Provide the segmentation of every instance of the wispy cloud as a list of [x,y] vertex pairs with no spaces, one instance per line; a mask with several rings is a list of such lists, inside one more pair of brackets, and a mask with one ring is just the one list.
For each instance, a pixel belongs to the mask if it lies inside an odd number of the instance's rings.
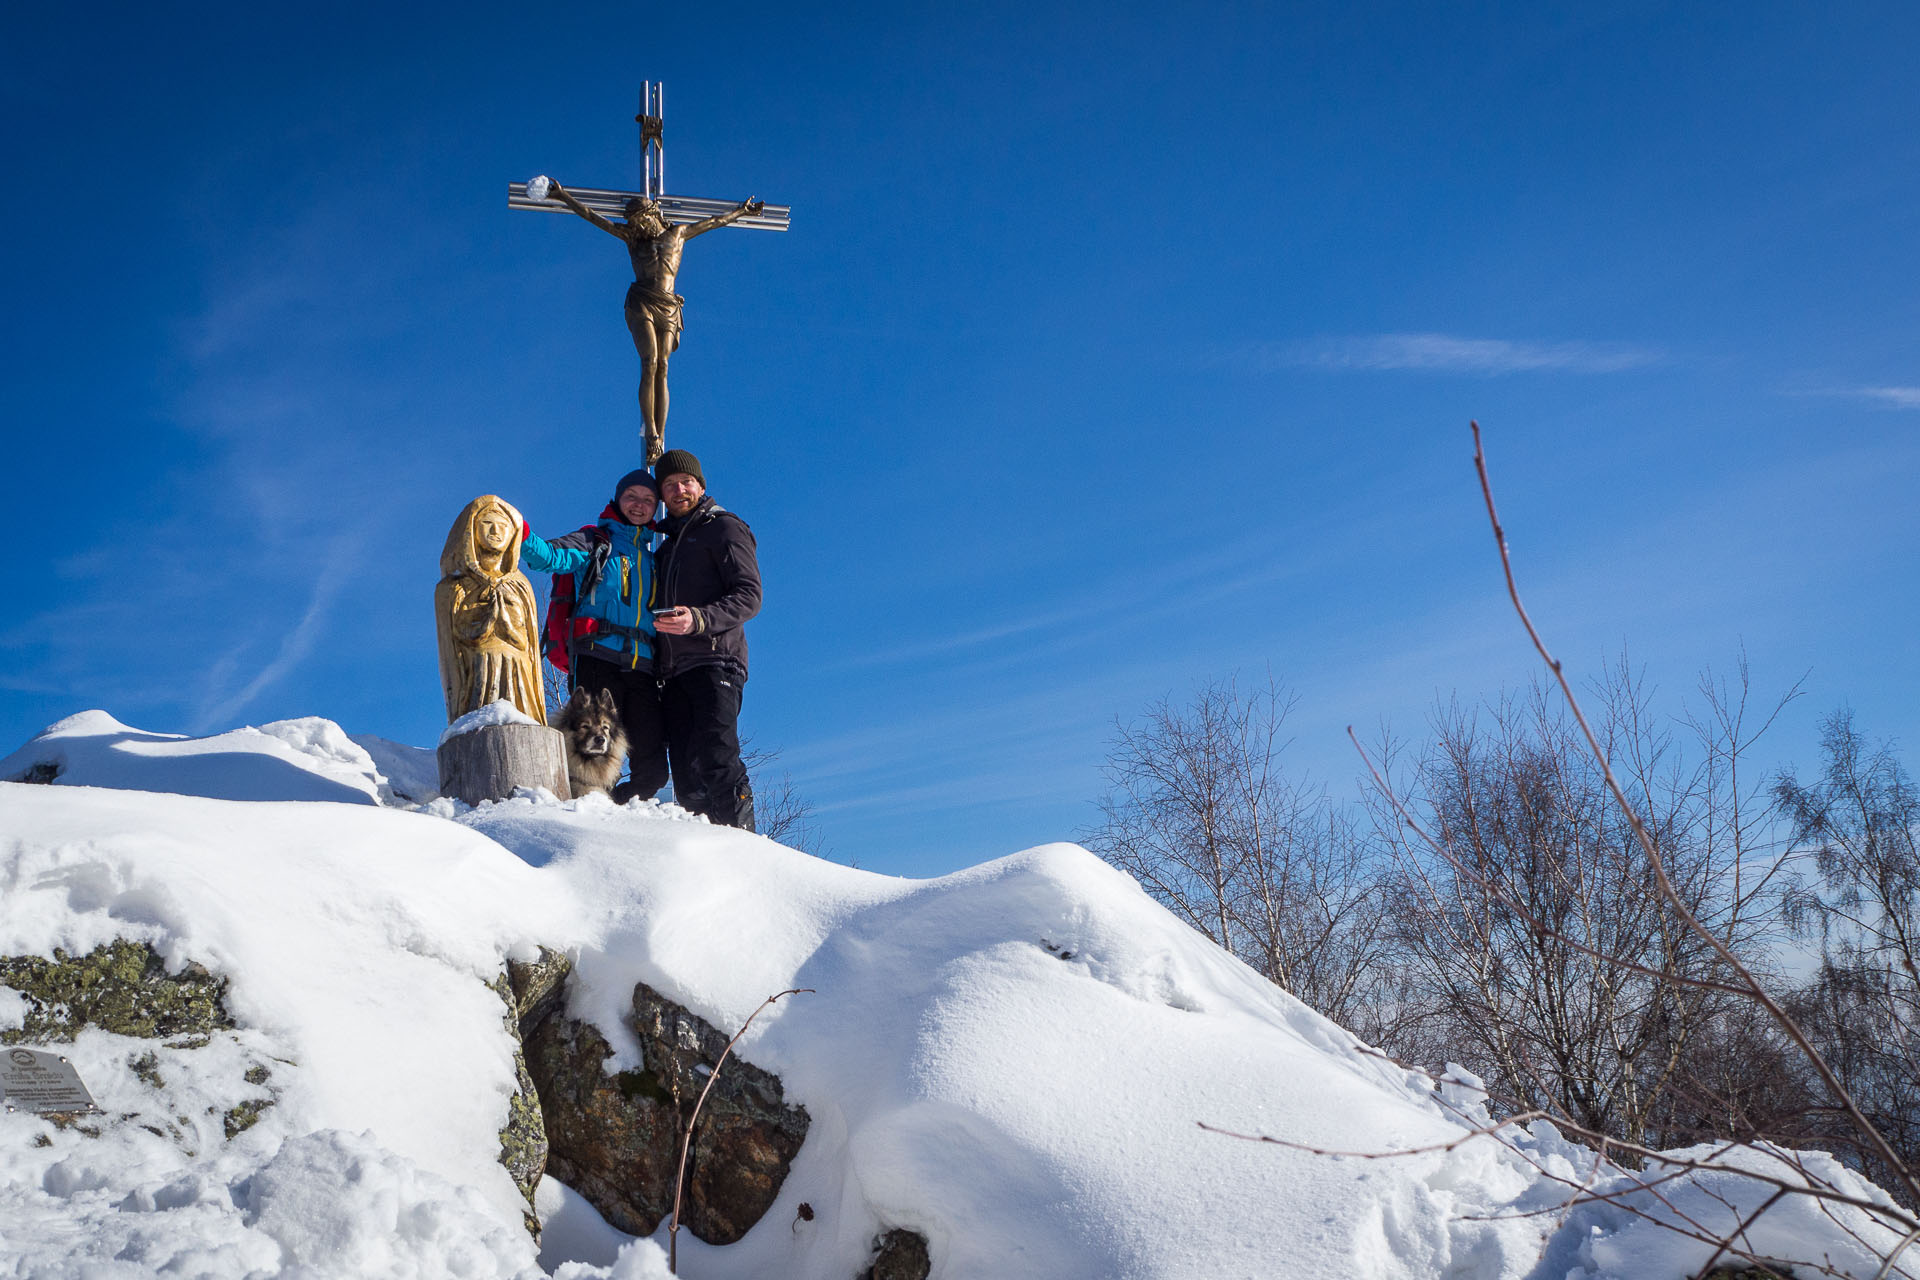
[[1330,553],[1322,541],[1317,558],[1302,555],[1290,534],[1245,536],[1224,546],[1174,561],[1144,576],[1129,570],[1124,582],[1109,576],[1091,580],[1056,610],[1036,612],[1001,624],[909,641],[890,647],[846,654],[821,669],[836,671],[931,661],[969,653],[994,653],[1007,662],[1032,662],[1050,637],[1080,642],[1121,628],[1139,628],[1141,601],[1167,598],[1177,593],[1184,604],[1193,607],[1312,570]]
[[[238,689],[201,704],[191,732],[202,733],[222,726],[310,655],[320,636],[325,618],[357,557],[362,538],[350,532],[335,539],[329,547],[301,618],[285,633],[273,658]],[[230,677],[236,664],[225,658],[215,663],[211,679],[223,684]]]
[[1908,386],[1868,386],[1849,389],[1845,394],[1886,404],[1896,408],[1911,409],[1920,409],[1920,387]]
[[1255,344],[1242,349],[1237,357],[1264,372],[1293,367],[1334,371],[1399,371],[1493,375],[1533,372],[1596,374],[1619,373],[1661,364],[1666,356],[1657,349],[1624,343],[1584,341],[1531,341],[1464,337],[1439,333],[1390,333],[1290,342]]

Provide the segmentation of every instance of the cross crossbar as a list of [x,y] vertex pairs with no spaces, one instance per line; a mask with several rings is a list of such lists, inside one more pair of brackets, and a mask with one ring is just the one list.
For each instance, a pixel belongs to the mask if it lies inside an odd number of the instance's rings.
[[[733,209],[738,201],[664,195],[655,197],[669,223],[684,225]],[[585,206],[612,219],[622,219],[625,202],[642,193],[572,187],[568,191]],[[789,230],[790,206],[767,204],[759,214],[744,216],[732,224],[737,227],[781,231]],[[570,213],[568,207],[555,197],[537,201],[528,196],[526,182],[509,183],[509,207],[515,209]]]

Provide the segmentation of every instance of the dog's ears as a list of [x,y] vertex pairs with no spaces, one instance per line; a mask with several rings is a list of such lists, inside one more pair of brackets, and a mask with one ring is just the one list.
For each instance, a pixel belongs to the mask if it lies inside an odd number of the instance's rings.
[[618,711],[610,688],[603,687],[599,692],[598,699],[610,715]]
[[581,705],[585,699],[589,699],[593,696],[591,692],[583,687],[577,686],[572,691],[568,703],[569,707]]

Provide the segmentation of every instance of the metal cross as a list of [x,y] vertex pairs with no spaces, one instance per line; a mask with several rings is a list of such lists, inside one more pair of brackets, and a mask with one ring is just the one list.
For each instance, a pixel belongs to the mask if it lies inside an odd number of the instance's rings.
[[[569,187],[571,194],[585,206],[607,216],[620,217],[627,201],[640,195],[657,203],[669,223],[687,225],[734,208],[738,201],[665,194],[663,125],[664,117],[664,82],[644,82],[639,113],[635,117],[640,133],[641,165],[641,190],[637,192]],[[741,217],[730,225],[747,228],[783,231],[789,230],[790,206],[767,204],[759,213]],[[534,199],[529,195],[527,182],[509,183],[509,208],[570,213],[568,207],[556,198]]]

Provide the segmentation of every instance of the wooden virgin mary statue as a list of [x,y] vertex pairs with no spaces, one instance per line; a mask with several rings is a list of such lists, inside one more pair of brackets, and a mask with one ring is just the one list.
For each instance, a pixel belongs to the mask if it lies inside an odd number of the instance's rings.
[[544,691],[539,655],[538,609],[532,586],[517,568],[524,527],[519,511],[495,495],[484,495],[471,501],[453,524],[441,557],[442,576],[435,593],[440,665],[449,722],[502,698],[539,724],[546,724]]

